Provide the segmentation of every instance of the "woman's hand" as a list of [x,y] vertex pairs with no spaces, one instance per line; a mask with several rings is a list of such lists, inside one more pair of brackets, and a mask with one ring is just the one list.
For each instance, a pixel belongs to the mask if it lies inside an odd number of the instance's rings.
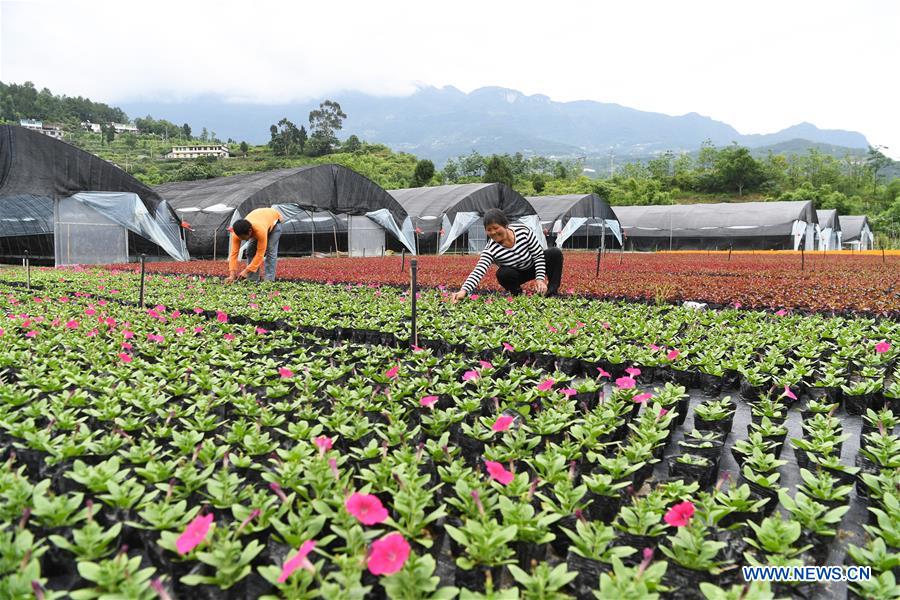
[[459,290],[449,296],[451,304],[455,304],[459,301],[465,298],[467,294],[465,290]]
[[547,291],[547,285],[545,280],[537,280],[536,283],[536,288],[538,293],[542,295],[546,295]]

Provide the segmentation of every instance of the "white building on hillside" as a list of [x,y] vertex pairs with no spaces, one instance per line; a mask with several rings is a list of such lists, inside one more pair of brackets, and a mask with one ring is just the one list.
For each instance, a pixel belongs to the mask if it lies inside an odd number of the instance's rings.
[[138,128],[132,124],[112,123],[113,128],[117,134],[128,133],[138,134]]
[[22,119],[20,122],[20,126],[33,130],[53,138],[62,140],[63,136],[63,131],[61,125],[49,124],[44,124],[41,120],[31,119]]
[[166,154],[166,158],[181,159],[200,158],[198,157],[210,156],[218,158],[227,158],[231,156],[227,146],[223,144],[215,144],[213,145],[187,146],[174,146],[170,152]]

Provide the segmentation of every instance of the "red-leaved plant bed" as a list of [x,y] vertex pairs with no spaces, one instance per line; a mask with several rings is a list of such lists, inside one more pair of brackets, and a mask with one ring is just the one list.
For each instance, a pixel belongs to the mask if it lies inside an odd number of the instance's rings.
[[[592,295],[598,297],[670,302],[695,301],[750,308],[793,309],[821,312],[845,311],[894,316],[900,314],[900,256],[806,254],[802,272],[800,254],[733,254],[730,259],[724,254],[678,254],[610,253],[603,257],[599,276],[595,276],[596,254],[566,252],[561,292]],[[408,285],[410,257],[406,256],[406,271],[401,271],[401,256],[380,258],[280,259],[278,266],[278,278],[325,282]],[[478,256],[419,256],[419,283],[424,286],[458,288],[475,264]],[[155,272],[226,276],[226,260],[183,263],[148,263],[148,270]],[[499,291],[492,269],[480,284],[482,289]],[[109,268],[136,270],[136,265],[114,265]]]

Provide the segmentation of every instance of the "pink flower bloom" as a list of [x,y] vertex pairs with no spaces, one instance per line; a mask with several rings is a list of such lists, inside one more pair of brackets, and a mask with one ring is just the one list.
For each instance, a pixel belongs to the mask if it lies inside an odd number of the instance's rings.
[[500,432],[508,430],[514,420],[514,418],[508,415],[502,415],[498,417],[492,426],[492,430],[495,432]]
[[564,396],[569,397],[577,394],[577,390],[573,388],[565,388],[559,391],[564,395]]
[[203,311],[203,309],[198,307],[194,307],[193,312],[196,314],[201,314]]
[[774,314],[777,316],[784,316],[787,314],[787,310],[783,309],[781,309]]
[[124,338],[127,339],[132,339],[134,336],[134,332],[128,330],[124,330],[122,333]]
[[506,470],[500,462],[488,461],[486,459],[485,464],[491,479],[497,481],[503,485],[508,485],[513,480],[514,476],[512,472]]
[[570,328],[567,333],[570,335],[573,335],[577,333],[579,329],[575,328]]
[[556,333],[558,332],[557,328],[551,325],[549,325],[548,328],[551,333]]
[[671,350],[671,351],[667,353],[667,358],[669,361],[673,361],[676,359],[680,356],[680,351],[676,350]]
[[636,383],[634,379],[630,377],[620,377],[615,381],[616,386],[620,389],[631,389],[635,387]]
[[314,549],[316,543],[312,540],[305,541],[296,554],[285,562],[280,575],[278,579],[278,583],[285,583],[290,576],[299,568],[303,568],[311,572],[314,572],[314,567],[307,557],[310,552]]
[[394,532],[374,542],[367,560],[368,570],[374,575],[392,575],[402,569],[410,554],[410,545],[401,534]]
[[259,306],[258,304],[254,303],[249,303],[249,305],[248,306],[253,309],[257,309]]
[[471,296],[470,294],[470,299],[473,300],[473,301],[478,299],[479,297],[479,295],[477,294],[472,294]]
[[219,311],[217,311],[217,313],[216,317],[218,322],[223,323],[227,322],[228,320],[228,316],[225,312]]
[[514,314],[514,311],[511,309],[506,309],[505,312],[506,315],[510,316]]
[[282,306],[282,310],[286,312],[290,312],[292,310],[290,306],[284,305],[286,306]]
[[175,333],[179,335],[184,334],[186,331],[187,330],[183,327],[179,327],[175,329]]
[[123,342],[120,344],[121,348],[122,348],[126,350],[130,350],[133,348],[132,344],[131,344],[127,342]]
[[399,366],[395,366],[384,373],[385,377],[389,379],[393,379],[397,378],[399,370]]
[[255,332],[259,335],[263,335],[267,333],[269,331],[261,327],[257,327],[255,330]]
[[641,393],[643,394],[636,395],[633,399],[634,402],[639,403],[643,403],[647,400],[651,398],[652,398],[652,394],[648,393]]
[[888,352],[891,348],[891,344],[885,341],[881,341],[875,345],[875,349],[877,353],[884,353]]
[[608,322],[604,322],[603,324],[602,322],[602,327],[605,329],[610,329],[610,325]]
[[632,367],[630,368],[624,369],[626,373],[635,378],[641,374],[641,373],[640,369]]
[[284,367],[279,367],[278,372],[281,378],[290,378],[294,376],[294,372],[289,369]]
[[349,514],[353,516],[361,523],[365,525],[375,525],[384,522],[388,517],[388,512],[384,507],[378,497],[373,495],[360,493],[353,493],[345,502],[345,507]]
[[482,369],[492,369],[494,368],[491,362],[482,360],[480,360],[479,363]]
[[228,341],[233,341],[235,338],[234,334],[229,333],[225,333],[227,334],[224,334],[223,338]]
[[514,347],[510,344],[506,342],[504,342],[503,345],[503,349],[510,352],[514,351]]
[[555,383],[553,379],[547,378],[538,385],[537,388],[538,391],[547,391],[551,389]]
[[411,347],[414,352],[419,352],[424,351],[424,348],[420,347],[416,345],[412,345]]
[[4,334],[5,332],[1,327],[0,329],[0,336],[1,338]]
[[319,450],[321,455],[322,455],[333,447],[334,440],[332,438],[325,436],[317,436],[313,441]]
[[84,314],[88,316],[93,316],[95,313],[96,315],[96,310],[92,307],[88,307],[84,312]]
[[70,320],[66,322],[65,327],[69,329],[76,329],[80,326],[79,325],[78,321],[74,320]]
[[123,363],[131,363],[133,359],[132,358],[129,354],[125,353],[120,353],[118,356]]
[[741,308],[742,304],[740,302],[736,301],[733,304],[734,308],[737,309]]
[[660,347],[656,345],[651,343],[649,346],[650,349],[654,351],[656,351],[660,350]]
[[665,408],[661,408],[658,416],[661,418],[665,416],[669,411]]
[[179,318],[181,315],[180,311],[177,311],[177,310],[173,312],[172,311],[171,316],[174,320],[175,319]]
[[157,342],[155,343],[160,343],[164,341],[164,336],[163,336],[159,334],[147,334],[147,339],[150,341]]
[[782,396],[785,396],[793,400],[797,400],[797,396],[792,392],[789,385],[785,384],[784,389]]
[[30,330],[24,335],[29,338],[33,338],[37,336],[38,334],[38,332],[34,330]]
[[193,330],[194,333],[197,334],[201,333],[203,330],[204,329],[200,326],[196,326]]
[[598,373],[599,371],[599,376],[605,378],[609,379],[611,378],[611,374],[606,371],[602,368],[601,367],[597,367]]
[[432,395],[428,395],[420,399],[420,405],[424,407],[431,408],[437,401],[439,397]]
[[96,328],[92,328],[87,334],[86,333],[87,337],[94,337],[99,333],[97,329]]
[[200,515],[194,518],[188,525],[183,533],[176,541],[176,549],[180,555],[186,554],[202,543],[208,534],[213,518],[213,513],[205,515]]
[[674,506],[668,511],[664,517],[665,522],[671,526],[678,527],[686,526],[695,512],[695,507],[691,502],[685,501]]
[[465,372],[462,378],[463,381],[477,380],[479,376],[478,372],[474,370],[470,370]]

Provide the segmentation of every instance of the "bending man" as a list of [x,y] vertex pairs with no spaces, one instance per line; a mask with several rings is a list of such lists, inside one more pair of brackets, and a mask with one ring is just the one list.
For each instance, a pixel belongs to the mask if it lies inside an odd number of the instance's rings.
[[[246,277],[252,281],[260,281],[259,269],[264,267],[264,280],[274,282],[277,262],[278,247],[281,235],[281,222],[283,218],[279,212],[272,208],[259,208],[248,213],[244,219],[240,219],[233,223],[229,259],[229,275],[225,282],[229,284],[240,278]],[[241,241],[251,240],[247,250],[248,266],[238,274],[238,257]],[[263,267],[263,258],[266,262]]]
[[510,224],[504,213],[498,209],[489,209],[484,215],[483,220],[486,233],[489,239],[475,267],[459,291],[451,295],[451,302],[456,303],[474,290],[492,263],[498,263],[497,279],[501,286],[514,296],[522,293],[522,284],[535,279],[537,291],[545,296],[552,296],[558,293],[562,273],[563,257],[561,250],[554,248],[543,250],[530,228],[524,224]]

